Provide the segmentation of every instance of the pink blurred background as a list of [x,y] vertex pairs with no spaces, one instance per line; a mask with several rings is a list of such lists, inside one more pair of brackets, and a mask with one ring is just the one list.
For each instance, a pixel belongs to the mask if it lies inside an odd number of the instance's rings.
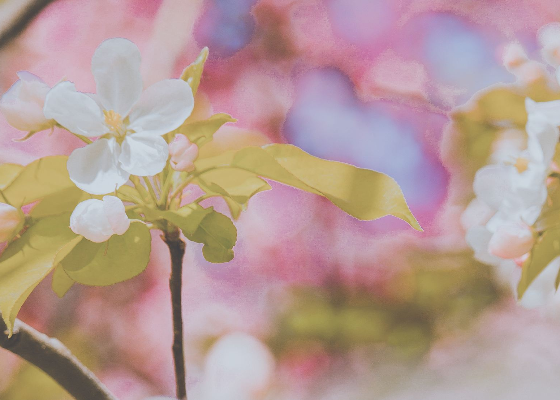
[[[142,53],[145,86],[167,77],[177,77],[205,45],[210,51],[197,101],[210,103],[214,112],[227,112],[239,120],[229,131],[259,131],[275,142],[292,143],[314,155],[384,172],[395,178],[425,232],[419,234],[392,216],[370,222],[357,222],[323,199],[278,184],[253,198],[238,222],[239,237],[234,261],[219,266],[204,261],[198,244],[188,244],[185,265],[185,305],[188,381],[193,399],[370,400],[443,399],[557,399],[560,373],[560,328],[557,322],[518,308],[508,292],[497,284],[488,268],[473,261],[458,220],[461,211],[446,201],[452,171],[462,166],[442,162],[440,146],[449,110],[467,101],[476,91],[498,82],[514,82],[500,61],[505,44],[518,39],[532,55],[538,53],[536,31],[544,24],[560,20],[560,3],[552,0],[465,0],[453,2],[438,0],[58,0],[47,6],[19,36],[0,48],[0,92],[6,92],[20,70],[31,71],[51,85],[66,77],[82,91],[95,91],[89,60],[101,40],[121,36],[136,42]],[[122,400],[138,400],[153,395],[173,395],[174,383],[171,354],[171,318],[168,288],[169,258],[161,240],[154,235],[152,259],[146,272],[133,280],[108,288],[74,287],[61,301],[44,281],[23,308],[19,318],[65,342]],[[0,351],[0,399],[51,400],[69,398],[44,375],[5,351]],[[11,140],[23,136],[0,117],[0,162],[26,163],[40,156],[69,153],[81,143],[60,132],[38,134],[23,144]],[[6,25],[23,1],[0,0],[0,20]]]

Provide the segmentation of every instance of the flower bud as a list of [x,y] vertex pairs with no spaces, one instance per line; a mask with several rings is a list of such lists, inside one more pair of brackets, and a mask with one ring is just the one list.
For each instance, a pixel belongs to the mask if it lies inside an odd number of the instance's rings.
[[504,259],[515,259],[521,257],[530,251],[535,241],[532,229],[523,223],[509,222],[498,227],[496,231],[492,236],[488,245],[488,250],[491,254]]
[[173,142],[169,144],[169,153],[171,157],[170,162],[173,169],[180,171],[188,172],[194,170],[194,162],[198,156],[199,150],[197,145],[190,142],[188,138],[181,134],[177,134]]
[[23,227],[25,219],[24,214],[18,209],[10,205],[4,203],[0,203],[0,242],[4,242],[12,239]]
[[10,89],[0,98],[0,111],[4,116],[9,124],[18,129],[24,131],[38,131],[51,128],[56,122],[48,119],[44,116],[43,109],[45,99],[50,87],[39,78],[31,73],[25,71],[21,71],[17,74],[20,79],[14,83]]
[[560,66],[560,23],[551,23],[546,25],[539,29],[538,36],[538,40],[542,47],[541,53],[544,60],[548,63],[554,67]]
[[104,196],[103,200],[91,199],[82,202],[77,205],[70,218],[70,227],[73,232],[84,237],[93,242],[100,243],[108,240],[113,234],[122,235],[127,231],[130,225],[130,220],[126,214],[124,205],[121,200],[114,196]]

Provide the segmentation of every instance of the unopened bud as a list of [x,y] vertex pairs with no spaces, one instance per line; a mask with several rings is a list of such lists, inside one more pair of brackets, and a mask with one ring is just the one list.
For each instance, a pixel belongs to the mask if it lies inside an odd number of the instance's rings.
[[104,196],[103,200],[91,199],[82,202],[77,205],[70,218],[70,227],[73,232],[84,237],[93,242],[100,243],[108,240],[113,234],[122,235],[127,231],[130,225],[130,220],[126,214],[124,205],[120,199],[114,196]]
[[18,209],[10,205],[4,203],[0,203],[0,242],[4,242],[10,240],[22,229],[24,224],[25,218],[24,214]]
[[199,149],[197,145],[190,142],[188,138],[181,134],[177,134],[173,142],[169,144],[169,153],[171,158],[170,161],[171,165],[174,170],[188,172],[194,170],[194,162],[198,156]]
[[521,223],[510,222],[501,225],[491,237],[488,247],[488,251],[495,256],[505,259],[515,259],[521,257],[530,251],[535,241],[533,233],[530,227]]
[[49,120],[44,116],[43,109],[46,96],[51,88],[39,78],[31,73],[25,71],[21,71],[17,74],[20,79],[14,83],[10,89],[0,98],[0,111],[4,116],[8,123],[17,129],[24,131],[38,131],[51,128],[55,124],[54,120]]

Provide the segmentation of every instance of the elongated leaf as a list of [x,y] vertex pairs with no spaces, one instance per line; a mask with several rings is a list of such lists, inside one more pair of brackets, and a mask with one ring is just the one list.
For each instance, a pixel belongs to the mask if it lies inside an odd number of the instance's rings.
[[132,222],[127,232],[122,235],[114,235],[105,243],[95,243],[84,239],[79,242],[60,263],[69,278],[79,283],[92,286],[107,286],[130,279],[143,272],[148,263],[151,247],[151,237],[149,229],[146,225],[140,222]]
[[263,147],[250,147],[234,152],[228,152],[218,156],[200,160],[195,163],[197,169],[202,171],[219,167],[233,167],[252,172],[262,177],[271,179],[325,197],[347,213],[360,220],[373,220],[388,215],[392,215],[405,221],[418,230],[423,230],[409,209],[399,186],[392,178],[382,173],[360,168],[344,163],[325,160],[312,156],[295,146],[282,144],[276,144]]
[[194,95],[196,95],[200,82],[205,63],[208,57],[209,51],[207,47],[204,47],[199,55],[196,60],[185,69],[181,75],[181,79],[187,82],[191,87]]
[[24,167],[20,165],[16,164],[2,164],[0,167],[0,190],[4,190],[17,176],[23,169]]
[[55,258],[60,249],[77,236],[69,228],[69,214],[42,219],[28,229],[19,239],[12,243],[3,253],[0,258],[0,311],[6,324],[11,332],[17,313],[31,292],[48,273],[53,269]]
[[70,278],[66,273],[60,263],[76,246],[84,238],[81,236],[76,236],[75,238],[63,246],[57,254],[55,260],[53,264],[55,268],[53,273],[51,286],[53,290],[58,297],[62,298],[73,285],[76,282]]
[[30,211],[30,216],[34,218],[43,218],[48,216],[66,213],[72,213],[78,203],[91,198],[91,196],[76,187],[71,187],[52,194],[46,197]]
[[547,267],[550,262],[560,255],[560,228],[555,228],[545,231],[534,245],[529,257],[523,265],[521,278],[518,285],[518,298],[521,299],[529,286],[542,271]]
[[69,179],[66,165],[67,161],[67,156],[53,156],[39,159],[24,167],[18,175],[3,191],[4,197],[14,206],[19,206],[32,203],[45,197],[55,193],[66,189],[75,187],[74,183]]
[[217,212],[210,208],[211,212],[203,219],[194,234],[190,235],[184,235],[190,240],[204,244],[202,251],[206,260],[212,263],[222,263],[230,261],[234,258],[233,248],[237,239],[237,230],[231,220],[226,216]]
[[178,130],[178,133],[184,134],[192,142],[200,146],[212,140],[214,133],[227,122],[234,122],[238,121],[229,115],[224,113],[219,114],[215,114],[207,119],[183,124]]

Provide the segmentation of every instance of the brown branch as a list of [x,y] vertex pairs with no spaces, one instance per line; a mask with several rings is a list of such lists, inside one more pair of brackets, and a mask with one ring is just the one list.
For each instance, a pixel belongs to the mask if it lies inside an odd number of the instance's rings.
[[171,274],[169,283],[172,303],[173,325],[174,340],[172,349],[174,361],[176,381],[176,395],[178,400],[187,400],[186,383],[186,374],[184,358],[183,333],[182,306],[182,269],[183,259],[185,252],[185,242],[180,238],[179,229],[172,232],[165,232],[163,239],[169,248],[171,259]]
[[43,9],[56,0],[29,0],[24,6],[20,7],[19,11],[13,19],[0,30],[0,48],[1,48],[20,35],[25,29],[40,13]]
[[35,330],[35,329],[16,319],[12,337],[8,337],[7,327],[0,317],[0,346],[24,359],[44,371],[71,395],[78,400],[117,400],[89,369],[88,369],[59,341]]

